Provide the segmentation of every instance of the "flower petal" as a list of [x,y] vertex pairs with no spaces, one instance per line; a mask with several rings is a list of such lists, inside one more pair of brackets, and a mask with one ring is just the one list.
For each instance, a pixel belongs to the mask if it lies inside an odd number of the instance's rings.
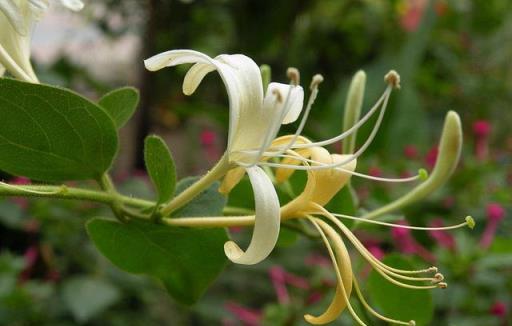
[[225,195],[229,194],[234,187],[238,184],[245,174],[245,168],[239,167],[237,167],[232,169],[227,172],[219,187],[218,191],[223,194]]
[[[28,12],[22,9],[29,7],[25,5],[18,6],[15,0],[4,0],[0,2],[0,10],[7,19],[10,24],[20,35],[25,36],[29,33],[30,26],[27,26],[25,17],[23,16]],[[9,30],[6,26],[4,22],[1,23],[2,29],[0,33],[4,34],[9,32]],[[1,37],[6,39],[6,36]]]
[[186,63],[195,63],[185,78],[183,90],[186,95],[193,93],[206,74],[214,70],[218,71],[227,89],[230,106],[230,120],[228,144],[228,149],[236,150],[260,147],[265,138],[262,134],[262,126],[268,125],[268,121],[261,118],[263,97],[263,92],[261,76],[259,68],[253,60],[241,54],[229,55],[219,55],[214,59],[202,53],[191,50],[174,50],[162,53],[145,60],[145,65],[148,70],[155,71],[163,68]]
[[272,251],[277,241],[280,228],[280,204],[276,192],[272,183],[269,178],[260,167],[255,166],[246,169],[248,174],[254,191],[256,211],[255,224],[251,241],[248,248],[245,252],[233,241],[226,242],[224,247],[226,255],[234,263],[250,265],[258,263],[265,259]]
[[[328,249],[334,264],[338,281],[335,294],[329,306],[324,313],[318,316],[313,316],[309,314],[304,316],[307,322],[316,325],[321,325],[329,323],[335,320],[343,311],[347,306],[352,289],[353,273],[349,254],[345,245],[340,235],[331,227],[326,223],[319,219],[315,219],[316,226],[323,232],[322,237]],[[331,248],[331,244],[334,249],[334,253]],[[328,239],[329,239],[331,243],[330,245]],[[335,257],[332,256],[333,253]]]
[[60,0],[60,1],[62,4],[63,5],[71,10],[76,11],[80,11],[84,6],[83,2],[79,0]]
[[[264,98],[265,103],[270,102],[274,103],[274,93],[279,92],[282,97],[282,101],[273,104],[274,108],[277,112],[281,112],[285,108],[287,111],[281,124],[288,124],[296,121],[302,111],[304,98],[304,89],[300,86],[291,86],[287,84],[277,83],[270,83],[267,89],[265,99]],[[287,100],[288,93],[290,98]]]

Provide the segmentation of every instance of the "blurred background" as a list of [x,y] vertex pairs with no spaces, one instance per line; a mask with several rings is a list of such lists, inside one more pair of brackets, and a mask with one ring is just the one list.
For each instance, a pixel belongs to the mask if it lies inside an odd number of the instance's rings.
[[[512,193],[512,63],[512,2],[505,0],[328,0],[324,1],[146,0],[89,0],[81,13],[72,13],[55,5],[33,31],[33,61],[41,81],[72,88],[94,99],[118,86],[133,85],[141,90],[141,103],[135,118],[122,130],[120,158],[114,170],[115,179],[125,193],[146,197],[152,194],[144,172],[142,149],[144,137],[151,132],[163,136],[171,147],[181,177],[203,173],[222,155],[227,137],[228,103],[225,89],[218,75],[210,74],[192,97],[185,97],[180,90],[186,66],[154,72],[145,71],[142,59],[170,49],[191,48],[214,56],[224,53],[241,53],[272,67],[273,81],[286,82],[286,67],[298,67],[305,87],[316,72],[325,78],[305,132],[311,139],[321,139],[341,133],[344,102],[350,79],[360,68],[366,71],[368,79],[364,110],[372,106],[384,89],[383,75],[392,68],[400,72],[403,89],[394,93],[385,122],[372,146],[359,161],[359,171],[373,175],[408,175],[423,167],[431,169],[436,159],[438,138],[446,111],[457,110],[463,121],[465,143],[462,161],[449,184],[422,203],[406,209],[400,218],[419,225],[445,225],[458,223],[465,215],[472,215],[478,224],[475,230],[457,230],[453,232],[405,232],[401,229],[363,228],[356,233],[374,254],[382,256],[392,253],[416,266],[437,265],[448,279],[449,289],[422,294],[417,305],[406,306],[427,325],[508,325],[512,315],[512,222],[510,218]],[[334,293],[335,276],[320,243],[284,229],[278,247],[269,260],[252,267],[230,266],[196,306],[186,307],[175,304],[162,287],[149,279],[124,274],[99,255],[85,235],[83,224],[87,217],[108,214],[105,208],[85,203],[3,199],[0,203],[0,325],[304,325],[303,313],[321,313]],[[353,214],[382,205],[406,193],[409,187],[354,180],[360,207],[339,206],[336,212]],[[369,300],[379,308],[379,301],[403,295],[390,288],[385,294],[355,251],[354,264]],[[230,206],[250,207],[252,196],[243,182],[229,199]],[[373,121],[358,134],[358,145],[365,141]],[[353,325],[348,312],[332,325]],[[287,126],[282,132],[294,132],[293,126]],[[28,181],[21,178],[12,180],[21,184]]]

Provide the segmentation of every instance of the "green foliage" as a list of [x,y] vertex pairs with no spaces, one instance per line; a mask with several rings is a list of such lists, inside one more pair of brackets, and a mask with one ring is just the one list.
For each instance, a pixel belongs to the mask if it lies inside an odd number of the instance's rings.
[[166,226],[142,221],[134,221],[124,224],[117,221],[96,218],[87,222],[87,230],[90,237],[100,252],[108,258],[114,265],[127,272],[137,274],[146,274],[161,280],[171,295],[178,301],[185,304],[194,304],[224,268],[227,260],[224,255],[223,246],[228,239],[225,231],[221,229],[200,229],[170,228]]
[[[427,325],[433,317],[434,310],[431,293],[427,290],[415,290],[399,287],[387,281],[373,269],[367,281],[368,291],[371,295],[371,299],[382,309],[383,314],[395,319],[406,321],[415,320],[417,325]],[[384,258],[383,262],[388,265],[397,268],[411,270],[415,269],[411,263],[399,255],[390,255]]]
[[174,162],[169,149],[168,148],[163,139],[155,135],[147,137],[145,140],[144,155],[146,167],[148,173],[155,187],[158,194],[158,203],[162,203],[169,200],[174,194],[176,186],[176,171]]
[[101,313],[119,300],[120,296],[118,289],[111,284],[100,279],[96,279],[88,277],[75,277],[67,280],[63,285],[62,294],[64,301],[68,306],[76,321],[80,323],[84,323]]
[[112,91],[104,95],[99,101],[99,105],[104,108],[111,117],[115,124],[118,129],[124,126],[132,116],[136,109],[139,102],[139,93],[137,89],[132,87],[124,87]]
[[[224,254],[223,246],[228,239],[226,231],[222,229],[199,229],[179,228],[137,220],[125,224],[115,221],[98,218],[94,218],[87,223],[87,230],[90,237],[100,252],[108,258],[114,265],[127,272],[137,274],[145,274],[161,280],[172,297],[183,304],[191,304],[195,303],[225,267],[227,260]],[[225,203],[225,197],[217,192],[217,183],[201,193],[178,212],[174,218],[188,216],[221,216]],[[177,183],[176,192],[181,193],[198,178],[187,178]]]
[[99,177],[110,168],[117,149],[117,134],[112,120],[104,110],[74,92],[65,89],[44,85],[36,85],[8,79],[0,79],[0,120],[2,124],[0,130],[0,169],[9,173],[43,181],[56,181],[94,179]]
[[[201,193],[187,204],[187,205],[173,213],[173,217],[207,216],[221,216],[224,207],[226,203],[226,197],[219,193],[218,190],[219,183],[215,182],[214,184]],[[176,188],[176,194],[179,194],[199,179],[196,177],[188,177],[179,181]]]

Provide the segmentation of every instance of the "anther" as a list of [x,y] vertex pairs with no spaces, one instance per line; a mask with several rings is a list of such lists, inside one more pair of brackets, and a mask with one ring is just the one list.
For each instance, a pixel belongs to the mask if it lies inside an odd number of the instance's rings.
[[438,272],[438,268],[434,266],[431,267],[430,268],[429,266],[428,271],[436,273]]
[[444,282],[441,282],[437,284],[438,287],[442,289],[446,289],[448,286],[448,284]]
[[283,97],[281,93],[278,89],[273,89],[272,92],[273,95],[275,96],[278,103],[282,103],[283,101]]
[[466,223],[470,229],[474,229],[474,228],[476,224],[474,220],[471,216],[467,216],[465,219]]
[[418,176],[421,181],[424,181],[428,179],[428,172],[424,169],[423,168],[418,170]]
[[317,74],[313,76],[310,86],[310,90],[312,91],[319,86],[319,84],[323,82],[324,80],[323,76],[321,74]]
[[416,322],[414,320],[410,320],[409,323],[410,326],[416,326]]
[[385,76],[384,78],[385,82],[397,89],[400,89],[400,75],[394,70],[390,70]]
[[293,85],[298,86],[300,83],[300,73],[298,69],[293,67],[289,67],[287,70],[287,76],[291,81]]
[[443,281],[444,280],[444,276],[440,273],[436,273],[434,276],[434,280],[432,280],[432,283],[438,283]]

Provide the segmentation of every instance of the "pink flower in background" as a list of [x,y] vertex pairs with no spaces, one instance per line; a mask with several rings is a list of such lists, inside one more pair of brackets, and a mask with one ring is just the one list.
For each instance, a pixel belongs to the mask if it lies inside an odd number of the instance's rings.
[[204,129],[200,134],[200,142],[203,149],[208,159],[208,160],[215,161],[219,159],[222,154],[220,149],[217,143],[218,138],[217,134],[213,131],[208,129]]
[[275,290],[278,300],[279,304],[289,304],[290,302],[289,294],[286,285],[291,285],[298,288],[305,289],[309,289],[310,286],[309,283],[306,279],[285,271],[281,266],[275,266],[270,268],[269,272],[271,280]]
[[488,159],[489,149],[489,136],[491,132],[491,126],[489,122],[485,120],[479,120],[473,123],[473,133],[475,142],[474,145],[474,154],[477,159],[482,161]]
[[25,251],[24,256],[25,268],[24,268],[19,277],[21,283],[25,282],[29,280],[32,273],[34,267],[38,259],[39,255],[39,250],[37,246],[33,245],[34,246],[31,246]]
[[276,266],[271,268],[269,272],[272,283],[277,296],[278,302],[281,304],[289,304],[290,300],[288,292],[286,288],[285,271],[280,267]]
[[425,160],[425,162],[430,169],[431,169],[434,167],[437,160],[438,152],[438,147],[436,146],[432,148],[431,148],[426,155]]
[[409,0],[403,2],[401,10],[402,12],[400,23],[403,29],[408,32],[412,32],[417,29],[421,21],[424,12],[428,3],[428,0]]
[[[27,209],[28,205],[29,202],[27,198],[17,197],[9,199],[12,201],[22,208],[23,209]],[[14,179],[9,182],[15,185],[27,185],[31,183],[29,178],[24,177],[15,177]]]
[[331,260],[326,257],[322,255],[314,254],[310,255],[305,258],[305,264],[309,266],[313,266],[330,267],[331,265]]
[[368,173],[370,176],[377,177],[381,177],[382,175],[382,170],[380,168],[373,166],[375,167],[371,167],[368,169]]
[[500,301],[496,301],[491,307],[490,309],[490,313],[495,316],[500,317],[506,317],[507,312],[507,308],[505,303]]
[[404,149],[404,156],[409,159],[413,160],[418,158],[418,150],[416,146],[414,145],[406,145]]
[[243,325],[250,326],[257,326],[261,325],[263,314],[261,311],[247,308],[243,306],[233,302],[227,302],[225,305],[225,309],[227,310],[237,317],[239,321],[241,321]]
[[487,222],[486,227],[480,240],[480,244],[483,249],[488,249],[494,240],[495,235],[499,223],[505,216],[505,210],[500,204],[496,203],[490,203],[487,207]]
[[[431,237],[441,246],[450,250],[455,250],[455,241],[453,236],[449,233],[443,230],[430,230],[428,231]],[[438,219],[435,219],[430,222],[430,226],[436,228],[445,226],[444,225],[443,220],[440,218],[436,218]]]
[[[424,247],[415,240],[411,234],[411,230],[403,228],[397,227],[392,227],[391,234],[396,247],[403,253],[408,254],[415,254],[421,257],[425,260],[431,262],[435,262],[435,257]],[[401,221],[397,223],[403,225],[408,225],[407,221]]]

